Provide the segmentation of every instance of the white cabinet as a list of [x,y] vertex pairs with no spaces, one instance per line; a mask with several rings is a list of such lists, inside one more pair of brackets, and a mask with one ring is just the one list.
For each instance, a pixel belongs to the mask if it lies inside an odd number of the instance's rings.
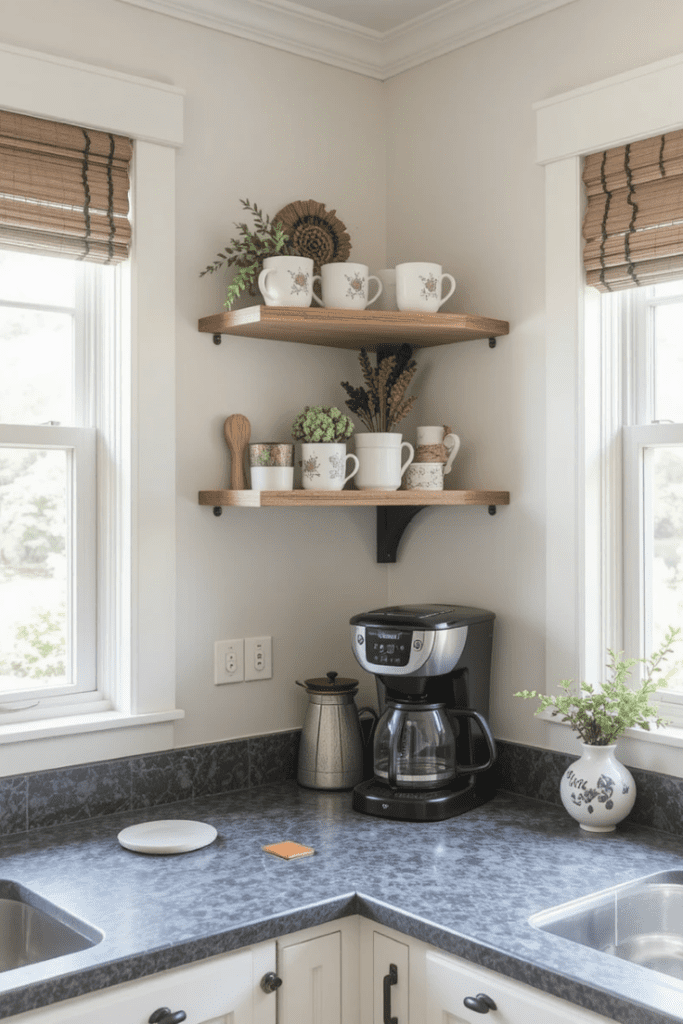
[[278,993],[278,1024],[358,1024],[358,938],[359,922],[357,917],[350,917],[277,940],[278,975],[283,981]]
[[[361,924],[361,1024],[384,1024],[385,1018],[395,1024],[473,1024],[487,1019],[498,1024],[607,1024],[607,1018],[449,954],[443,953],[424,943],[364,920]],[[397,983],[393,986],[386,981],[392,964],[397,968]]]
[[361,921],[361,1011],[360,1024],[382,1024],[386,1021],[396,1021],[400,1024],[409,1024],[410,970],[410,940],[395,933],[390,934],[367,921]]
[[264,974],[275,969],[275,942],[269,942],[233,953],[225,954],[138,980],[113,987],[9,1018],[17,1024],[101,1024],[147,1024],[155,1011],[165,1007],[173,1014],[182,1011],[186,1014],[186,1024],[276,1024],[276,996],[263,991],[259,983]]
[[[362,918],[353,916],[254,946],[9,1018],[12,1024],[147,1024],[154,1012],[166,1006],[172,1014],[183,1010],[187,1024],[332,1024],[475,1024],[483,1019],[500,1024],[606,1024],[608,1019],[542,992]],[[260,982],[269,973],[282,982],[275,992],[265,992]]]

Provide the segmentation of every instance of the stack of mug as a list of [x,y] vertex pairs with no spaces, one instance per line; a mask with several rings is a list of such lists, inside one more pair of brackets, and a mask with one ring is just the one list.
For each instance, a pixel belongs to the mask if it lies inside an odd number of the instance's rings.
[[419,426],[417,430],[417,448],[414,461],[408,467],[405,475],[404,486],[406,490],[418,489],[429,490],[444,490],[444,478],[450,471],[460,446],[460,438],[446,426]]
[[[329,309],[351,309],[362,310],[382,300],[375,308],[386,311],[393,310],[434,313],[454,294],[456,283],[451,275],[443,272],[441,265],[429,262],[412,262],[399,264],[393,269],[380,270],[377,276],[369,274],[369,266],[355,262],[329,263],[322,266],[320,275],[314,275],[313,259],[294,256],[277,256],[264,259],[258,285],[266,304],[272,306],[310,306],[312,302]],[[321,283],[321,298],[312,290],[316,280]],[[450,283],[450,289],[442,295],[444,282]],[[377,285],[374,294],[370,298],[371,282]]]

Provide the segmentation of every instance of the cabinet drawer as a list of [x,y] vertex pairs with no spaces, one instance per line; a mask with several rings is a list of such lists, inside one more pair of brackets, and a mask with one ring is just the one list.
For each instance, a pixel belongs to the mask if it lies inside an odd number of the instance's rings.
[[[488,970],[447,955],[426,952],[426,989],[429,1024],[475,1024],[482,1020],[495,1020],[496,1024],[530,1024],[537,1021],[546,1024],[607,1024],[607,1018]],[[495,1013],[491,1007],[489,1018],[483,1016],[487,1009],[466,1008],[464,1000],[480,998],[480,1007],[487,1004],[481,1000],[483,994],[495,1003]]]

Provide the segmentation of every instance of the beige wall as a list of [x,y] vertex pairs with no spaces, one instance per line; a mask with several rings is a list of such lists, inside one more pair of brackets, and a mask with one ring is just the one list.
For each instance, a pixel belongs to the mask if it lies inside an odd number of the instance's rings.
[[[683,51],[681,0],[581,0],[381,83],[282,52],[109,0],[0,0],[0,41],[172,83],[186,90],[186,141],[177,158],[177,429],[178,701],[187,716],[175,729],[178,746],[299,726],[304,706],[293,681],[332,670],[359,675],[348,645],[349,615],[390,601],[448,600],[493,609],[498,616],[494,658],[492,723],[497,736],[545,744],[545,729],[511,693],[519,687],[544,685],[544,407],[544,338],[543,170],[535,164],[535,100]],[[222,281],[197,275],[230,236],[240,197],[250,197],[271,213],[292,200],[312,197],[337,210],[351,232],[354,258],[378,267],[409,259],[439,260],[459,281],[455,299],[446,308],[510,319],[512,331],[492,352],[484,340],[418,354],[420,403],[403,431],[410,439],[418,422],[449,422],[463,440],[453,474],[455,486],[508,488],[513,502],[491,519],[484,509],[423,511],[409,527],[395,567],[374,562],[374,513],[369,510],[227,510],[219,520],[196,504],[196,491],[225,484],[228,463],[220,429],[227,414],[240,411],[251,419],[254,439],[286,438],[290,421],[304,403],[343,403],[339,381],[357,376],[356,355],[316,347],[226,338],[219,349],[195,330],[198,317],[222,308]],[[274,680],[215,689],[212,679],[213,641],[263,633],[274,637]],[[371,679],[363,676],[364,699],[371,695]]]
[[443,308],[509,318],[512,333],[491,353],[485,341],[432,350],[420,360],[427,386],[422,408],[423,421],[451,423],[463,442],[454,470],[457,485],[509,488],[512,504],[491,519],[482,511],[428,511],[429,530],[418,526],[390,580],[391,600],[421,599],[433,594],[490,608],[498,613],[491,718],[496,736],[551,746],[544,724],[532,718],[532,706],[510,696],[518,688],[544,688],[545,544],[545,347],[554,344],[544,333],[544,170],[535,164],[535,102],[683,51],[683,20],[680,0],[579,0],[556,11],[480,41],[392,79],[386,85],[390,116],[388,132],[387,257],[390,265],[408,259],[432,259],[442,263],[459,281],[454,302]]

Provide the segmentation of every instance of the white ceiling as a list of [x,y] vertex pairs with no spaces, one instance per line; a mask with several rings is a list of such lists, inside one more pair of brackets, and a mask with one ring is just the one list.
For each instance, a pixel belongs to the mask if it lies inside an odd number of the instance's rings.
[[408,0],[272,0],[118,0],[126,3],[244,38],[382,80],[482,38],[553,10],[576,0]]

